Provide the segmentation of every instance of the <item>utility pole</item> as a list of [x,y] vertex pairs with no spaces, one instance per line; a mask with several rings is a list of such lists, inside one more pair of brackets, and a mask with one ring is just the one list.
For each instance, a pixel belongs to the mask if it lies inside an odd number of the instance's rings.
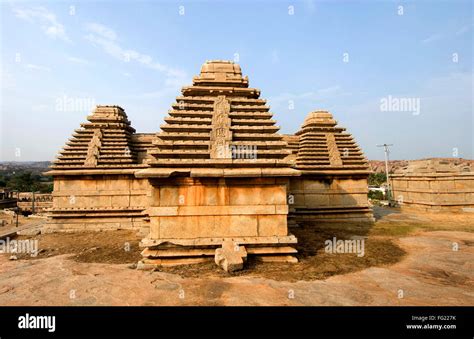
[[385,170],[386,174],[387,190],[387,197],[390,203],[391,194],[391,190],[389,174],[388,161],[389,163],[389,154],[390,152],[389,147],[394,145],[392,144],[378,144],[377,147],[384,147],[385,159]]
[[16,216],[16,226],[18,229],[18,219],[20,211],[20,208],[18,204],[19,200],[19,191],[17,191],[17,201]]

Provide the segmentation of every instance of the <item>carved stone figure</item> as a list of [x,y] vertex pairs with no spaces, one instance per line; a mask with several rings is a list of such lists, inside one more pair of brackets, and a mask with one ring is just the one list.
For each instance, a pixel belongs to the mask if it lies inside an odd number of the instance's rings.
[[100,129],[96,129],[92,138],[90,142],[89,141],[87,156],[84,165],[89,166],[97,166],[98,160],[100,154],[100,150],[102,137],[102,133]]
[[330,164],[333,166],[342,166],[343,164],[342,162],[340,153],[338,149],[334,135],[334,134],[330,133],[326,133],[326,137],[329,156]]
[[225,96],[218,96],[214,104],[214,111],[212,121],[212,129],[210,139],[210,155],[211,159],[228,159],[232,158],[232,154],[230,151],[230,144],[232,140],[232,132],[230,131],[231,121],[229,116],[230,110],[230,104]]

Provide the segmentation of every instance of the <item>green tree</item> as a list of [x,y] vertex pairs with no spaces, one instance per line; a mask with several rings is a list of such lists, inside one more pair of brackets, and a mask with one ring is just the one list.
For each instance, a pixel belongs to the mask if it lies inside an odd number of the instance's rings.
[[7,187],[12,190],[17,190],[23,192],[27,192],[36,191],[41,188],[39,181],[40,176],[34,175],[30,172],[20,172],[22,173],[17,173],[12,176],[7,183]]
[[52,192],[54,187],[53,183],[45,183],[47,184],[43,184],[40,190],[41,193],[50,193]]
[[369,176],[368,181],[369,185],[374,186],[379,186],[385,183],[386,181],[386,174],[384,173],[371,173]]

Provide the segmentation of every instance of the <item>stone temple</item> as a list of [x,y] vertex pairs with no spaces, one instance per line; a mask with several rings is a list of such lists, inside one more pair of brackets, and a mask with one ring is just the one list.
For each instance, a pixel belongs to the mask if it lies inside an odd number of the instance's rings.
[[434,159],[412,160],[406,167],[398,169],[390,176],[394,201],[403,209],[410,209],[437,212],[470,212],[474,211],[474,172],[471,165],[456,164],[442,159]]
[[169,111],[160,132],[153,134],[137,134],[120,106],[98,106],[65,145],[48,173],[54,177],[53,205],[46,231],[68,231],[126,229],[136,229],[143,237],[143,265],[170,265],[213,260],[228,271],[240,269],[249,255],[264,261],[296,262],[296,238],[289,230],[289,226],[312,222],[371,221],[373,217],[367,201],[367,177],[370,172],[368,162],[349,133],[340,127],[328,111],[316,111],[309,114],[295,135],[278,134],[279,129],[258,89],[249,87],[248,78],[242,76],[240,65],[227,61],[208,61],[202,66],[200,74],[194,78],[191,86],[184,87]]

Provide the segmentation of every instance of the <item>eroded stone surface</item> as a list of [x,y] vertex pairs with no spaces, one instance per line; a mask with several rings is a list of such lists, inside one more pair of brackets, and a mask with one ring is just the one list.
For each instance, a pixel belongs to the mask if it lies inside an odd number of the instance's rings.
[[474,172],[469,164],[457,164],[441,159],[426,159],[424,160],[410,161],[406,167],[397,170],[396,173],[391,175],[391,181],[393,192],[393,199],[403,208],[412,208],[420,210],[464,212],[470,212],[474,211]]
[[[254,255],[273,255],[265,260],[272,260],[295,261],[291,252],[280,253],[282,246],[290,245],[279,241],[289,236],[287,216],[320,221],[321,217],[357,221],[372,218],[367,203],[367,162],[350,134],[340,127],[329,112],[317,111],[309,114],[290,146],[281,135],[266,100],[260,97],[260,90],[249,86],[248,76],[243,76],[240,66],[230,61],[215,60],[204,63],[199,75],[193,78],[192,85],[184,87],[169,111],[158,133],[152,135],[136,134],[121,106],[97,106],[80,128],[75,131],[55,161],[49,174],[54,176],[54,198],[50,221],[44,231],[66,231],[132,229],[139,230],[147,239],[171,243],[171,247],[155,246],[148,251],[147,263],[174,264],[168,253],[176,254],[175,263],[186,262],[175,248],[181,240],[216,238],[219,242],[238,237],[250,237],[255,248],[265,243],[265,252]],[[193,245],[181,245],[192,261],[200,260],[201,256],[212,259],[207,253],[197,254]]]
[[[366,305],[409,306],[434,305],[472,306],[474,302],[473,286],[474,276],[474,233],[438,231],[425,233],[399,239],[398,243],[408,254],[402,262],[386,267],[376,267],[319,281],[300,281],[295,283],[252,277],[206,278],[183,278],[177,275],[160,272],[150,272],[131,269],[126,265],[88,264],[68,260],[66,256],[57,256],[45,259],[8,261],[8,255],[0,255],[0,305],[196,305],[343,305],[347,306]],[[459,243],[459,251],[452,251],[453,242]],[[403,298],[399,298],[399,289],[403,290]]]
[[244,246],[239,246],[239,244],[229,240],[227,240],[222,243],[222,247],[215,250],[215,263],[227,272],[232,272],[243,269],[245,260],[247,259],[247,252]]

